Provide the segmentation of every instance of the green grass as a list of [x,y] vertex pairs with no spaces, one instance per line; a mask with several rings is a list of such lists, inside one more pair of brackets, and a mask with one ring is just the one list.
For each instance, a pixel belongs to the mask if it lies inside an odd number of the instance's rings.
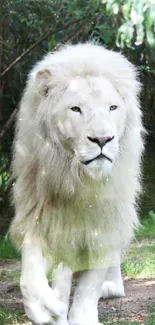
[[0,307],[0,325],[17,325],[23,322],[24,322],[24,318],[26,318],[21,313],[14,310],[11,310],[5,307]]
[[[140,323],[138,322],[127,322],[129,321],[126,322],[122,321],[124,322],[114,320],[102,319],[99,321],[104,325],[115,325],[113,324],[122,325],[140,325]],[[148,324],[149,325],[155,325],[155,323],[150,324],[152,323]]]
[[151,239],[155,238],[155,212],[151,211],[150,211],[146,217],[142,219],[142,224],[139,230],[136,234],[137,241],[138,240],[146,239]]
[[142,225],[136,235],[136,238],[130,249],[126,255],[124,256],[122,266],[122,271],[125,276],[129,278],[142,278],[155,277],[155,215],[151,210],[146,218],[142,220]]
[[5,237],[1,236],[0,237],[0,259],[9,259],[21,257],[20,256],[19,252],[15,249],[15,248],[9,239]]
[[123,260],[122,267],[122,271],[125,276],[129,278],[144,278],[155,277],[155,242],[154,240],[150,246],[145,245],[140,247],[133,246],[129,251],[127,255],[125,255]]
[[151,306],[150,310],[148,320],[146,325],[155,325],[155,303]]

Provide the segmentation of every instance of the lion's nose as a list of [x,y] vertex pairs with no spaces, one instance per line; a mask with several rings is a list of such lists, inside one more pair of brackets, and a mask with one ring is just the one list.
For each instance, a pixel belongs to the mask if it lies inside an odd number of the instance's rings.
[[92,142],[96,143],[97,144],[101,147],[101,149],[107,144],[105,143],[111,142],[109,141],[113,140],[114,136],[110,137],[111,136],[103,137],[95,137],[93,138],[88,136],[88,139]]

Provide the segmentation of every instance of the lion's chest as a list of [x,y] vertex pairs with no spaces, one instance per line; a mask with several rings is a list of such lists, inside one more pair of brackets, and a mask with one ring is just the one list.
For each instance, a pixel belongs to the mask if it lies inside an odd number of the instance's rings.
[[103,212],[103,200],[97,191],[92,192],[91,188],[89,193],[84,193],[82,198],[69,204],[65,206],[60,206],[56,208],[51,207],[51,211],[47,211],[50,213],[49,217],[48,228],[47,226],[45,237],[47,241],[47,245],[50,249],[54,263],[58,264],[62,261],[68,265],[73,269],[76,270],[88,268],[91,266],[96,265],[97,261],[104,249],[103,244],[104,221]]

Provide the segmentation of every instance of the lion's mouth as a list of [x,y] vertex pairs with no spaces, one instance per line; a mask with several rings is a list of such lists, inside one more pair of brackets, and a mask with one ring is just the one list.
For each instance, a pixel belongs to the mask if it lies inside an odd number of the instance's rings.
[[102,153],[101,154],[94,158],[83,162],[86,166],[87,165],[94,161],[95,160],[104,159],[105,158],[111,162],[112,164],[112,159],[108,157]]

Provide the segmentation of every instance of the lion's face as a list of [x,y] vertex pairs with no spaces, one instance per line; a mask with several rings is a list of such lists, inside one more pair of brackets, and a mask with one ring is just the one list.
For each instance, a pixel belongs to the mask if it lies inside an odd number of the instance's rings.
[[103,177],[110,174],[119,150],[119,142],[124,130],[126,115],[126,109],[125,104],[119,93],[108,80],[98,77],[90,77],[88,78],[77,78],[70,81],[66,90],[54,107],[56,132],[58,137],[66,150],[72,151],[77,160],[85,171],[93,177]]

